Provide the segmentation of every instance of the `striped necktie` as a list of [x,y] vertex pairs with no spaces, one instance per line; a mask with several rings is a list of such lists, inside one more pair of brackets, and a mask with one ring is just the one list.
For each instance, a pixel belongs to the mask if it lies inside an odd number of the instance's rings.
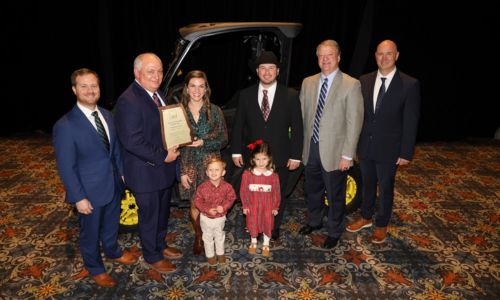
[[315,117],[313,125],[313,134],[312,139],[314,143],[318,143],[319,141],[319,127],[321,118],[325,104],[326,97],[328,86],[328,78],[325,78],[321,87],[320,93],[318,101],[317,106]]
[[153,93],[153,97],[152,95],[153,100],[158,107],[161,107],[162,105],[158,96],[156,93]]
[[104,144],[107,151],[109,152],[110,148],[110,145],[109,140],[102,122],[99,116],[97,111],[92,112],[93,117],[94,115],[95,122],[97,129],[97,131],[99,135],[101,140]]

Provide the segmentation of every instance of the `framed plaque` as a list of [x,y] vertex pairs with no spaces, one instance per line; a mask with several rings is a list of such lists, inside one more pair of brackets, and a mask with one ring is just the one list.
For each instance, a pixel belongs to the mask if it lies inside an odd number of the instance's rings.
[[182,146],[189,144],[193,141],[192,129],[186,112],[181,104],[173,104],[175,105],[170,105],[159,107],[161,124],[162,133],[162,137],[164,148],[167,149],[176,145]]

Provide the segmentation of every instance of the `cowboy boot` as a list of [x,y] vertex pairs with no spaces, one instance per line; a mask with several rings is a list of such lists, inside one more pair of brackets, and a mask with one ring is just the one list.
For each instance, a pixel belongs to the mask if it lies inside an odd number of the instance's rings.
[[191,218],[193,225],[194,230],[195,232],[195,236],[193,250],[193,254],[197,256],[198,255],[202,254],[204,247],[202,239],[202,232],[200,224],[200,216],[198,215],[196,219],[192,218]]

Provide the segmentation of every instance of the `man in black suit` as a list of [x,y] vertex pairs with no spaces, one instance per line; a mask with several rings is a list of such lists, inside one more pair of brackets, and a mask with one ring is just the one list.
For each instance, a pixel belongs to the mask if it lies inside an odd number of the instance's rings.
[[384,243],[387,236],[387,228],[392,212],[395,176],[398,166],[405,165],[411,161],[413,155],[417,131],[420,107],[420,88],[419,81],[398,70],[396,64],[399,54],[396,44],[392,41],[386,40],[379,44],[375,53],[378,70],[360,77],[365,109],[363,126],[358,145],[358,157],[360,162],[363,184],[363,201],[361,209],[361,218],[347,226],[347,231],[354,232],[372,226],[372,217],[375,213],[377,186],[379,190],[379,205],[375,220],[375,229],[372,236],[372,243]]
[[277,83],[276,79],[279,74],[279,61],[272,51],[264,51],[256,60],[256,72],[260,80],[258,84],[249,87],[241,91],[238,98],[238,107],[232,132],[231,148],[233,162],[238,167],[244,167],[243,153],[247,153],[246,145],[260,139],[266,141],[270,146],[273,158],[280,181],[281,195],[281,202],[278,214],[275,219],[275,226],[271,238],[276,241],[279,237],[280,228],[287,202],[285,193],[289,172],[299,167],[302,153],[303,141],[303,132],[302,117],[298,93],[294,90]]

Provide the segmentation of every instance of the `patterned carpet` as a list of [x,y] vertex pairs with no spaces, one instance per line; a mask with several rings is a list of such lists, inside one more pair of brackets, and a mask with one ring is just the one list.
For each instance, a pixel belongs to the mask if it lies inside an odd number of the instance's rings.
[[[29,137],[0,139],[0,299],[304,299],[500,299],[499,229],[500,217],[500,144],[493,142],[436,143],[418,145],[415,162],[398,173],[394,215],[389,230],[390,237],[384,245],[375,245],[369,242],[370,230],[364,230],[359,234],[345,233],[339,246],[331,251],[320,247],[325,238],[325,230],[303,238],[298,231],[307,218],[301,182],[295,190],[278,245],[272,249],[270,258],[248,255],[246,249],[250,238],[243,228],[244,221],[239,204],[235,205],[228,218],[226,244],[227,264],[210,269],[204,257],[191,256],[192,229],[188,221],[187,209],[173,208],[168,242],[184,250],[185,256],[176,262],[178,269],[174,273],[163,275],[149,268],[141,259],[136,265],[126,266],[107,261],[105,266],[120,283],[114,288],[100,288],[95,285],[84,270],[77,246],[77,223],[71,207],[63,201],[64,191],[56,172],[50,136],[39,135]],[[136,233],[120,234],[120,243],[140,255],[140,247]],[[349,219],[356,217],[356,212]]]

